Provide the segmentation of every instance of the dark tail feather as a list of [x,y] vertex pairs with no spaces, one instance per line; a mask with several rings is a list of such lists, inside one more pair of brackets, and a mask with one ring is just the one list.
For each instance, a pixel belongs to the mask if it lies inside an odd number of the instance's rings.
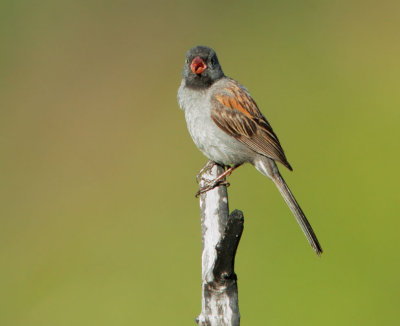
[[308,240],[310,244],[317,254],[320,255],[323,251],[321,246],[311,226],[298,203],[281,175],[279,172],[275,172],[271,179],[273,180],[284,199],[287,204],[294,215],[298,223],[302,229]]

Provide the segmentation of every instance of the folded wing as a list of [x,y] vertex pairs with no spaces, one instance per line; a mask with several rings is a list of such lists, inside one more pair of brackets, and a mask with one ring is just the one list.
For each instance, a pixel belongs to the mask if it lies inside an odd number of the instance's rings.
[[246,90],[234,81],[230,80],[227,87],[223,90],[214,94],[212,100],[214,104],[213,109],[211,113],[211,117],[218,127],[256,152],[273,159],[279,162],[292,171],[292,168],[287,160],[278,138],[270,125],[258,108],[255,102],[251,97]]

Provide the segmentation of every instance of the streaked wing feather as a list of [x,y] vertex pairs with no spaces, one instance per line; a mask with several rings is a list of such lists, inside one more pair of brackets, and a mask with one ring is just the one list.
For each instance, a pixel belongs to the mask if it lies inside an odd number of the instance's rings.
[[266,156],[278,161],[291,170],[292,169],[286,158],[277,136],[268,122],[259,110],[255,102],[247,92],[235,82],[232,79],[228,87],[224,89],[223,93],[214,94],[213,101],[215,105],[211,113],[211,117],[216,124],[224,131],[258,153]]

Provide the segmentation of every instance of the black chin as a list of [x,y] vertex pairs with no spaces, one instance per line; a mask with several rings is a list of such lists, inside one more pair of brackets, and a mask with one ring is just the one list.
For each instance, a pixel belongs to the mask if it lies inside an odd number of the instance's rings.
[[195,75],[196,74],[191,74],[186,78],[185,83],[186,87],[193,89],[206,89],[212,86],[216,80],[214,80],[209,76],[205,74]]

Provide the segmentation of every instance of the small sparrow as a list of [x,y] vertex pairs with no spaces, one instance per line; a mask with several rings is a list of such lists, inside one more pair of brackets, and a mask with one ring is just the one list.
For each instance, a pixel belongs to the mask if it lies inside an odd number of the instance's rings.
[[224,173],[219,176],[207,187],[200,189],[199,193],[207,191],[218,185],[235,169],[244,163],[250,163],[260,172],[271,179],[275,184],[294,215],[312,247],[319,256],[323,251],[312,228],[302,210],[279,172],[276,162],[280,163],[290,170],[292,170],[278,139],[270,124],[259,110],[255,102],[245,87],[234,80],[224,75],[216,54],[213,49],[203,46],[196,46],[187,52],[182,74],[182,81],[178,91],[178,101],[181,108],[184,112],[189,132],[194,142],[199,149],[210,161],[206,166],[213,162],[228,168]]

